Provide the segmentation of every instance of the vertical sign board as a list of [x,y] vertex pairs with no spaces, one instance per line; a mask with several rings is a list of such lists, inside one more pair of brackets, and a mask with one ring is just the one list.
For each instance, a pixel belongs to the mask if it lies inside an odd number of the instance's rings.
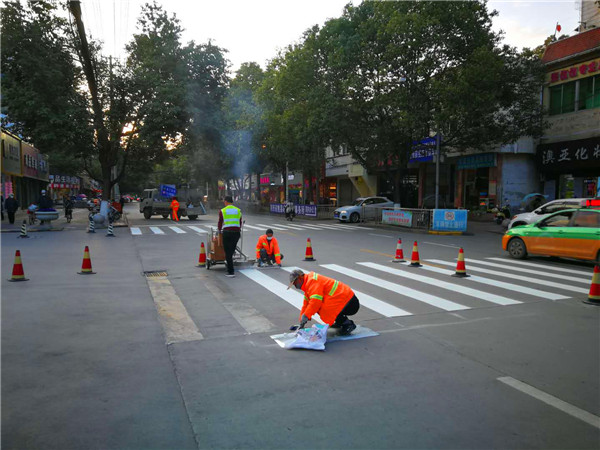
[[433,221],[431,229],[435,231],[467,231],[467,210],[454,210],[438,209],[433,211]]
[[400,226],[407,227],[412,227],[412,212],[408,211],[396,210],[382,210],[382,223],[387,224]]

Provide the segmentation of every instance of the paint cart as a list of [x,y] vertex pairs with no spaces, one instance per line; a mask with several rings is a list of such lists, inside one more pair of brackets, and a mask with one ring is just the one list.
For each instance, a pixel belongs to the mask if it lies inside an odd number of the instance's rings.
[[[225,265],[226,263],[225,253],[223,245],[222,235],[216,228],[211,227],[208,237],[207,248],[207,257],[206,266],[207,270],[213,266],[219,264]],[[239,241],[233,256],[234,265],[252,265],[256,261],[248,259],[248,256],[243,253],[243,242],[244,230],[242,225]]]

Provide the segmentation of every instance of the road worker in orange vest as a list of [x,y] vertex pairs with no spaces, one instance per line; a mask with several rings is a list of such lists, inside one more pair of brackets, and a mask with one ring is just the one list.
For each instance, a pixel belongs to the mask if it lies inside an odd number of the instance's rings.
[[261,267],[268,264],[270,267],[274,263],[281,268],[281,261],[283,256],[280,251],[277,239],[273,235],[273,229],[267,229],[266,234],[259,237],[256,247],[256,258],[258,262],[258,266]]
[[180,205],[176,196],[174,196],[170,205],[170,207],[172,211],[172,220],[177,221],[179,221],[178,212],[179,207]]
[[[349,335],[356,327],[355,323],[346,316],[357,314],[360,307],[358,299],[350,287],[341,282],[314,272],[305,273],[301,270],[295,269],[290,274],[290,282],[288,289],[293,286],[304,292],[304,300],[300,315],[299,329],[304,327],[314,314],[318,313],[322,321],[328,324],[333,328],[340,328],[339,335]],[[295,326],[290,330],[299,328]]]

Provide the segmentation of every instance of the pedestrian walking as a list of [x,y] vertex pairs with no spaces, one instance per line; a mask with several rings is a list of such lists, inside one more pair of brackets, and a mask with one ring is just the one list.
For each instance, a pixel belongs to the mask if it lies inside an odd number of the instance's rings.
[[14,198],[14,194],[12,193],[11,193],[5,202],[5,206],[9,221],[10,224],[14,224],[15,220],[15,214],[18,209],[19,209],[19,205],[18,201]]
[[290,274],[290,282],[288,289],[292,286],[304,292],[304,300],[300,315],[300,329],[314,316],[317,312],[322,320],[333,328],[340,328],[339,335],[349,335],[357,326],[347,316],[356,314],[360,307],[358,299],[350,287],[341,282],[314,272],[305,273],[301,270],[295,269]]
[[3,195],[0,195],[0,199],[1,215],[1,220],[4,221],[4,199]]
[[226,276],[231,277],[235,277],[234,272],[233,257],[236,247],[241,235],[242,214],[240,209],[233,205],[233,200],[231,196],[225,196],[224,201],[225,207],[219,211],[218,231],[222,233],[223,243],[226,259],[227,272]]
[[124,215],[124,209],[125,199],[123,195],[120,196],[120,201],[119,201],[121,208],[121,214]]
[[274,263],[281,267],[281,260],[283,259],[283,255],[281,255],[277,239],[273,235],[273,229],[267,229],[266,234],[259,237],[256,248],[256,258],[258,262],[258,266],[261,267],[266,264],[271,265]]
[[171,217],[173,221],[179,221],[178,212],[180,205],[176,196],[174,196],[170,205],[171,210],[172,212]]

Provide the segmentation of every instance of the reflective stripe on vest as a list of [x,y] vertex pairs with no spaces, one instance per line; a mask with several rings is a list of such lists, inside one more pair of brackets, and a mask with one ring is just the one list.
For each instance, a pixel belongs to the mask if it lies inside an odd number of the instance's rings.
[[236,227],[241,227],[240,221],[241,217],[241,210],[233,205],[228,205],[221,210],[223,217],[223,229],[227,228]]
[[328,295],[331,296],[333,296],[335,293],[339,284],[339,281],[335,281],[335,282],[330,291]]

